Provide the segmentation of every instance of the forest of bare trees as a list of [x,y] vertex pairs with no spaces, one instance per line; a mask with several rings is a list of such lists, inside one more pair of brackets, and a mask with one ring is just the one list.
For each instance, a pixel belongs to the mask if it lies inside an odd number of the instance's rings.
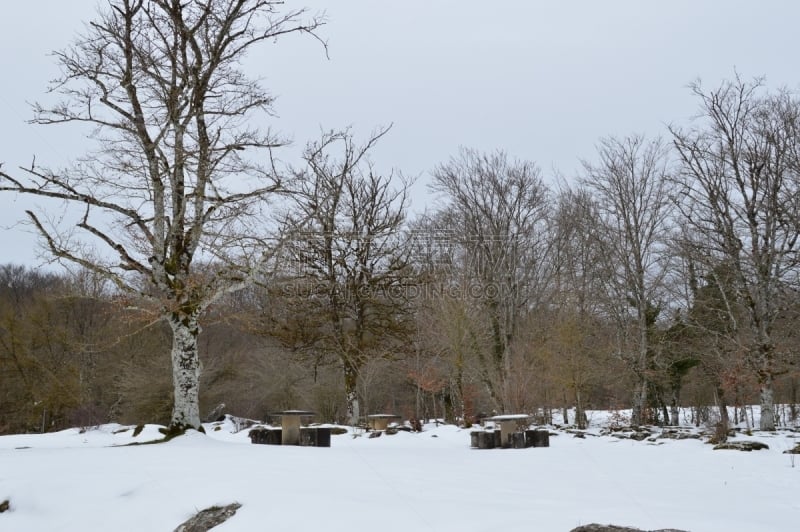
[[[466,423],[487,412],[530,412],[546,423],[556,409],[580,427],[591,409],[631,410],[631,424],[692,422],[728,426],[730,406],[738,421],[752,418],[745,405],[761,405],[760,429],[769,430],[797,416],[800,346],[796,327],[800,303],[800,96],[737,76],[713,88],[694,83],[697,117],[652,139],[638,134],[600,139],[578,174],[551,181],[534,161],[517,159],[501,150],[463,148],[430,170],[430,191],[439,201],[423,214],[411,216],[411,181],[399,169],[383,173],[373,159],[375,144],[392,142],[390,126],[364,134],[347,128],[327,131],[309,142],[296,163],[281,167],[272,155],[285,141],[252,125],[255,116],[271,116],[273,98],[241,70],[241,58],[249,48],[293,32],[314,38],[322,20],[266,0],[192,2],[117,0],[70,47],[56,54],[64,76],[58,83],[65,103],[33,107],[39,124],[89,123],[99,147],[65,170],[37,166],[0,170],[0,191],[54,199],[79,207],[77,217],[27,211],[28,221],[63,269],[0,265],[0,433],[43,431],[112,421],[163,423],[180,432],[222,412],[256,419],[285,408],[312,408],[323,420],[357,424],[369,413],[392,412],[407,418],[439,417]],[[679,406],[691,407],[691,420],[678,419]]]

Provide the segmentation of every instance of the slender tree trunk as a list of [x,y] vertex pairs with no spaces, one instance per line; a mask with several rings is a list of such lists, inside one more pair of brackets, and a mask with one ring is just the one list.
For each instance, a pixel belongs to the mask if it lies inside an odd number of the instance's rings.
[[760,396],[760,421],[759,426],[760,430],[771,431],[775,431],[775,414],[774,397],[773,378],[771,372],[759,376]]
[[661,407],[663,420],[662,426],[665,425],[669,425],[670,423],[670,417],[669,412],[668,412],[666,403],[660,397],[659,402]]
[[199,409],[199,388],[200,368],[198,346],[199,327],[196,315],[172,314],[169,319],[173,337],[172,354],[173,386],[174,400],[170,428],[171,432],[184,430],[188,428],[201,429],[201,423]]
[[[648,362],[648,325],[646,308],[641,301],[637,308],[638,316],[639,352],[636,363],[638,367],[636,372],[639,380],[634,391],[631,421],[631,425],[638,426],[644,424],[645,409],[647,405],[649,384],[647,376]],[[640,275],[637,285],[637,289],[640,294],[644,294],[644,288],[643,275]]]
[[728,431],[730,425],[730,421],[727,408],[727,397],[724,389],[718,382],[715,388],[715,392],[719,413],[720,420],[716,430],[717,443],[721,443],[727,441]]
[[464,388],[463,373],[463,355],[459,349],[457,359],[455,385],[456,389],[459,412],[463,424],[466,426],[471,424],[471,420],[467,419],[468,414],[466,410],[465,392]]
[[[492,351],[494,367],[494,374],[496,377],[496,383],[490,391],[493,398],[500,413],[505,413],[508,403],[508,376],[506,372],[506,363],[508,355],[501,331],[500,322],[494,314],[491,318],[492,334],[493,342],[492,347]],[[490,307],[492,313],[497,313],[497,304],[492,304]]]
[[679,406],[681,387],[680,377],[677,382],[673,381],[671,389],[670,410],[670,417],[667,423],[673,426],[677,426],[680,424],[679,413]]
[[580,387],[576,386],[575,391],[575,423],[578,429],[585,429],[587,423]]
[[442,396],[444,415],[444,419],[446,423],[455,423],[455,412],[452,391],[449,387],[443,391],[443,398]]
[[344,375],[346,406],[346,415],[349,422],[352,426],[357,426],[360,419],[360,404],[357,391],[358,369],[357,365],[347,357],[344,361]]
[[635,385],[632,409],[631,424],[635,426],[642,425],[644,422],[644,412],[646,407],[648,382],[645,376],[643,374],[638,376],[639,382]]

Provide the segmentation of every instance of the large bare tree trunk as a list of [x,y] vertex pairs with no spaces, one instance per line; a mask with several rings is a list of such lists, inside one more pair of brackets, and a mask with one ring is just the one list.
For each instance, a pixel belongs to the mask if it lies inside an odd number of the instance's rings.
[[[646,372],[648,361],[649,344],[648,339],[648,326],[646,314],[644,309],[638,309],[640,315],[639,322],[639,334],[640,334],[636,376],[637,380],[634,391],[633,398],[631,422],[635,427],[645,423],[645,412],[647,407],[649,383]],[[638,293],[644,293],[643,286]]]
[[645,413],[647,401],[647,397],[648,380],[642,375],[640,375],[634,389],[631,420],[631,424],[635,426],[642,425],[645,421]]
[[773,372],[768,369],[758,374],[760,406],[760,415],[759,428],[762,430],[774,431],[776,427],[775,422],[774,388],[773,385]]
[[170,425],[172,430],[181,431],[186,428],[197,428],[201,426],[199,407],[199,391],[200,365],[198,347],[198,336],[200,331],[196,316],[186,316],[174,313],[169,320],[173,336],[172,350],[171,354],[173,371],[173,409]]

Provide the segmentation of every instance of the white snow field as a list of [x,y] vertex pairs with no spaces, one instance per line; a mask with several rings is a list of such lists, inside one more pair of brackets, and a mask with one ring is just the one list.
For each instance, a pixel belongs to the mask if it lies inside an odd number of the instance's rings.
[[238,513],[213,531],[455,531],[519,531],[566,532],[577,526],[594,522],[638,527],[642,529],[676,528],[693,532],[790,532],[800,526],[800,460],[782,452],[800,443],[800,432],[788,430],[735,437],[769,444],[768,451],[712,450],[712,446],[698,439],[637,441],[601,434],[597,427],[582,439],[564,431],[552,430],[549,448],[479,450],[470,448],[470,429],[428,423],[420,433],[405,432],[373,438],[352,433],[333,436],[330,448],[255,445],[229,421],[205,425],[207,435],[193,432],[163,444],[130,446],[124,444],[161,437],[152,424],[134,439],[133,428],[111,425],[40,435],[0,436],[0,502],[8,499],[10,509],[0,514],[1,532],[110,531],[171,531],[202,508],[240,502]]

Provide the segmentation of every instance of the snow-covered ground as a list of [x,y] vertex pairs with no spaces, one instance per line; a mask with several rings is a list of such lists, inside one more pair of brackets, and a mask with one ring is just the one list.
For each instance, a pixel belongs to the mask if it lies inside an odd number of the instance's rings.
[[421,433],[401,432],[376,438],[351,433],[333,436],[330,448],[252,445],[245,430],[237,432],[231,422],[206,425],[207,435],[192,433],[158,445],[124,446],[128,443],[161,437],[156,426],[148,426],[134,439],[132,426],[107,425],[83,431],[75,429],[44,435],[0,436],[0,502],[10,500],[10,510],[0,514],[0,531],[170,531],[203,508],[237,502],[243,504],[235,516],[214,531],[349,531],[353,530],[404,531],[520,531],[567,532],[578,525],[599,522],[653,529],[670,527],[697,532],[784,532],[797,529],[800,518],[800,468],[785,451],[800,442],[800,433],[789,431],[736,437],[768,443],[769,450],[749,452],[714,450],[700,439],[637,441],[602,434],[598,426],[585,439],[554,429],[547,448],[471,450],[469,429],[428,424]]

